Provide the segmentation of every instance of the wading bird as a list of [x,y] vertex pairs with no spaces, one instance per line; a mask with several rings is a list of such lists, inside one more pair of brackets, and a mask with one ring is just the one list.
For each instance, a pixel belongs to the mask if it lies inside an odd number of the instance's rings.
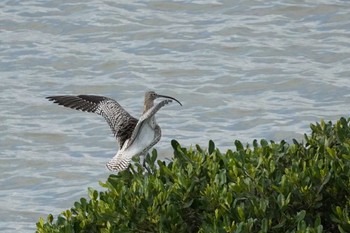
[[[87,112],[92,112],[103,116],[109,125],[119,145],[119,149],[117,153],[106,165],[109,170],[114,171],[121,171],[127,169],[131,161],[134,156],[145,156],[148,152],[161,138],[161,130],[159,126],[156,122],[155,115],[158,110],[174,100],[182,106],[182,105],[179,101],[172,97],[158,94],[152,91],[150,91],[145,93],[144,100],[144,106],[143,113],[139,120],[133,117],[116,101],[107,97],[92,95],[81,95],[75,96],[69,95],[45,97],[49,100],[66,107]],[[166,98],[155,105],[154,100],[158,98]],[[148,170],[144,160],[143,166]]]

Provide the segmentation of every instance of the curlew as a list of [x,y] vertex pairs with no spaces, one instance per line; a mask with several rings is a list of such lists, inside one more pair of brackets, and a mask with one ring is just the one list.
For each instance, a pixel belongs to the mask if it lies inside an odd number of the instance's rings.
[[[92,95],[81,95],[75,96],[71,95],[53,96],[45,97],[49,100],[60,105],[85,112],[91,112],[103,116],[109,125],[116,139],[119,146],[119,150],[116,154],[106,165],[107,168],[112,171],[121,171],[127,169],[131,161],[134,156],[145,156],[149,150],[151,148],[161,139],[161,130],[159,126],[156,122],[155,115],[161,108],[173,100],[182,105],[178,100],[172,97],[164,95],[160,95],[152,91],[145,92],[143,112],[139,120],[132,116],[116,101],[108,97]],[[158,98],[166,98],[155,105],[154,100]],[[143,164],[146,169],[145,160]]]

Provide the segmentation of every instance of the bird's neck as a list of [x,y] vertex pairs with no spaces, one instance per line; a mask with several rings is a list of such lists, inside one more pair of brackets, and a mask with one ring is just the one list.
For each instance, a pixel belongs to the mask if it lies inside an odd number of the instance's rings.
[[154,106],[154,102],[152,101],[145,101],[144,106],[143,113],[144,113]]

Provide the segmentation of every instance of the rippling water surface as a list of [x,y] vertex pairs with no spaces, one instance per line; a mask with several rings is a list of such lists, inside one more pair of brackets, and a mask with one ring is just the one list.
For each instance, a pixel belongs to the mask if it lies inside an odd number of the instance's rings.
[[82,196],[86,196],[87,186],[102,189],[98,185],[99,180],[104,181],[109,174],[103,165],[115,154],[116,146],[107,125],[101,117],[56,106],[44,99],[47,95],[68,94],[95,94],[108,96],[117,100],[136,117],[140,116],[144,91],[149,90],[176,97],[183,103],[183,107],[174,104],[163,109],[156,115],[163,132],[163,138],[156,146],[161,157],[171,157],[170,140],[174,138],[184,145],[199,144],[206,147],[208,139],[213,139],[222,151],[233,147],[233,140],[238,139],[245,143],[260,138],[289,141],[293,138],[302,139],[303,133],[309,132],[309,123],[322,119],[335,121],[342,116],[349,117],[350,107],[350,2],[345,0],[259,1],[113,1],[96,0],[79,1],[4,0],[0,4],[0,149],[0,232],[33,232],[38,218],[52,213],[56,216],[62,211],[69,208]]

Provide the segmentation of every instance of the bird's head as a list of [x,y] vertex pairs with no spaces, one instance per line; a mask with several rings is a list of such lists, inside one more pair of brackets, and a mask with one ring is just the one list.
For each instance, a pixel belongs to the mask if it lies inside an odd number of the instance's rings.
[[149,91],[145,93],[144,106],[144,112],[145,112],[152,107],[153,107],[154,103],[154,100],[158,98],[166,98],[171,99],[177,102],[182,106],[182,105],[178,100],[174,98],[169,96],[163,95],[158,94],[153,91]]

